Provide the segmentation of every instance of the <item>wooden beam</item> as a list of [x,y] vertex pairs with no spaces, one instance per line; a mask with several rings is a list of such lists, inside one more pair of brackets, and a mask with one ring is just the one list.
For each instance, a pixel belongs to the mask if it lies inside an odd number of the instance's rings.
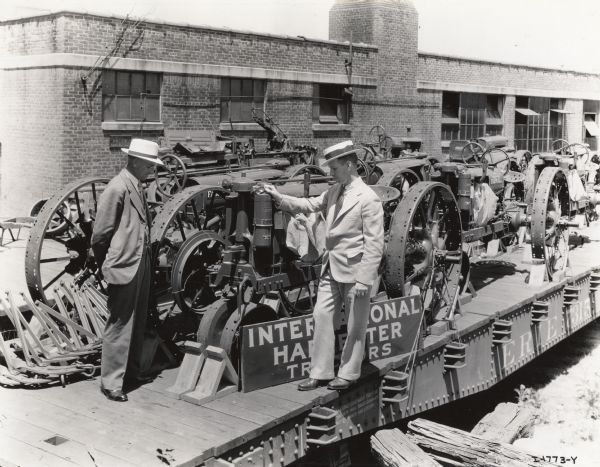
[[409,439],[403,432],[396,428],[387,430],[380,430],[371,437],[371,446],[376,458],[381,465],[387,467],[433,467],[440,466],[440,464],[427,455],[422,449]]
[[428,454],[444,465],[453,465],[465,467],[479,467],[483,465],[490,467],[540,467],[553,465],[531,455],[516,449],[511,445],[488,440],[474,434],[423,419],[417,419],[408,423],[409,438]]
[[476,435],[484,439],[506,443],[511,443],[519,438],[525,437],[530,431],[535,419],[534,409],[513,403],[501,403],[496,406],[494,411],[484,416],[471,432],[471,434]]

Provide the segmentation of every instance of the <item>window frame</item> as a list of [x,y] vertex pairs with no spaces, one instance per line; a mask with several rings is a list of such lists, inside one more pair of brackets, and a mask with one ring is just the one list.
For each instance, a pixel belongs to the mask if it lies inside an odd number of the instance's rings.
[[[158,123],[162,122],[162,74],[153,72],[122,70],[111,70],[102,71],[102,121],[119,123],[128,122],[141,122]],[[136,88],[140,89],[140,93],[134,92]],[[151,103],[155,104],[149,107]]]
[[[324,83],[315,83],[313,87],[313,123],[329,125],[341,125],[350,123],[350,105],[348,97],[344,91],[345,86],[336,84]],[[325,93],[328,97],[323,97]]]
[[230,77],[221,77],[220,100],[220,123],[253,123],[252,112],[252,108],[262,108],[267,88],[268,82],[262,79]]

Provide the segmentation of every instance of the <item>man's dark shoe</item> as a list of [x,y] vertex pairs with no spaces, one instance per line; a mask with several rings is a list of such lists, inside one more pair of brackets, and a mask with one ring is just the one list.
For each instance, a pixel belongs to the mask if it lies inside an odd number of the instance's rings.
[[303,391],[307,391],[315,389],[318,387],[323,386],[325,385],[327,381],[326,380],[322,380],[311,378],[307,378],[307,379],[298,384],[298,390]]
[[109,390],[102,387],[101,388],[101,392],[110,400],[119,402],[123,402],[128,401],[128,397],[120,390]]
[[333,390],[338,390],[338,391],[347,389],[355,383],[357,381],[352,381],[348,380],[338,377],[337,377],[333,380],[327,385],[328,389]]

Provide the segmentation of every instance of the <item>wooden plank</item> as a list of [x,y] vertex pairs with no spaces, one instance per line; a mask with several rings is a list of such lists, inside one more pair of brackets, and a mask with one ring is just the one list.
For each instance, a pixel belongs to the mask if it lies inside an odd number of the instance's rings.
[[528,467],[540,467],[553,465],[542,460],[530,454],[520,451],[508,444],[487,440],[467,432],[423,419],[416,419],[408,423],[410,439],[442,464],[459,465],[466,467],[495,466]]
[[335,399],[337,395],[337,391],[329,391],[326,387],[320,388],[310,391],[300,391],[297,389],[298,381],[261,389],[256,392],[268,395],[273,395],[280,398],[301,404],[309,408],[322,403],[325,399],[327,401]]
[[[223,399],[215,399],[203,404],[203,407],[209,408],[223,413],[229,415],[244,419],[244,420],[256,422],[263,426],[267,425],[271,426],[276,418],[270,415],[261,413],[261,412],[253,410],[247,407],[242,403],[240,403],[239,399],[234,398],[231,400],[227,398],[227,400]],[[232,394],[233,397],[236,394]]]
[[4,467],[26,467],[30,466],[41,467],[70,467],[78,465],[74,463],[62,458],[34,447],[22,441],[6,436],[0,435],[0,464]]
[[[69,408],[83,415],[92,416],[97,420],[107,423],[118,423],[127,428],[134,429],[138,426],[145,426],[165,434],[164,440],[172,438],[174,445],[180,442],[179,437],[192,437],[199,451],[210,448],[214,440],[220,437],[216,435],[210,436],[211,431],[207,431],[208,426],[197,427],[189,426],[174,418],[166,406],[156,403],[139,403],[134,396],[127,403],[127,407],[109,402],[100,392],[98,388],[79,384],[76,391],[69,391],[68,396],[61,396],[61,388],[49,388],[35,393],[36,398],[61,407]],[[136,391],[136,396],[140,391]]]
[[[125,427],[123,423],[106,423],[92,418],[97,414],[91,413],[91,418],[64,407],[59,408],[51,403],[31,397],[28,392],[20,391],[18,395],[10,391],[2,391],[1,396],[4,403],[1,411],[5,416],[25,421],[30,421],[37,426],[69,439],[74,439],[82,443],[92,445],[101,451],[110,453],[132,464],[139,465],[163,465],[157,456],[157,448],[165,449],[171,448],[170,441],[161,438],[164,432],[159,432],[142,425],[132,429]],[[179,446],[170,454],[180,462],[188,461],[192,454],[189,446]]]
[[535,420],[535,416],[534,412],[530,407],[522,406],[512,403],[501,403],[496,406],[494,411],[484,416],[473,429],[471,433],[487,440],[508,443],[513,443],[516,439],[526,437],[528,433],[531,429]]
[[[134,465],[127,462],[108,453],[99,451],[93,446],[83,444],[75,440],[68,440],[63,443],[54,445],[44,441],[50,439],[57,434],[21,420],[9,417],[4,417],[0,426],[0,455],[19,465],[39,465],[25,462],[28,460],[22,458],[23,450],[14,451],[9,449],[14,443],[27,445],[25,451],[38,452],[38,456],[57,456],[63,460],[65,464],[83,466],[111,465],[130,466]],[[0,466],[4,464],[0,460]],[[10,446],[3,443],[10,443]]]
[[391,467],[435,467],[441,465],[430,457],[418,446],[414,443],[403,433],[398,428],[387,430],[381,430],[371,437],[370,444],[375,456],[382,466]]

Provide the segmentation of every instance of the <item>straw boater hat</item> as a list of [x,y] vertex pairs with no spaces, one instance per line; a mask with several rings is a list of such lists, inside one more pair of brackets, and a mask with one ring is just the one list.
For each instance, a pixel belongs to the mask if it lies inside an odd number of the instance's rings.
[[121,150],[130,156],[136,157],[159,166],[164,166],[164,163],[158,158],[159,148],[158,143],[142,139],[132,139],[129,148],[121,148]]
[[357,149],[351,140],[347,140],[329,147],[323,150],[323,155],[326,159],[320,163],[321,166],[329,164],[331,161],[352,153],[356,153]]

